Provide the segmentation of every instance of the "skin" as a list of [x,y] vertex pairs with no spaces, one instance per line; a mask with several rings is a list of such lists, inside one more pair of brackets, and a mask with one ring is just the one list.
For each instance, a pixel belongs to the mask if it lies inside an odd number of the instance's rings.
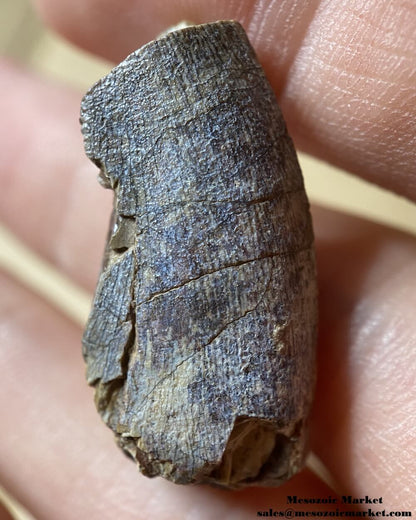
[[[416,3],[410,0],[328,1],[185,1],[37,0],[37,7],[47,23],[78,45],[116,62],[166,27],[184,18],[198,23],[223,18],[239,19],[245,26],[272,83],[297,146],[415,201],[416,195]],[[0,321],[2,382],[0,405],[4,418],[0,432],[0,482],[39,519],[185,519],[254,519],[257,510],[285,509],[288,494],[315,498],[336,494],[307,469],[281,488],[226,492],[205,487],[182,487],[140,476],[113,443],[112,434],[101,423],[93,405],[92,390],[86,387],[80,349],[81,329],[6,274],[1,275]],[[313,208],[320,291],[320,327],[317,394],[311,422],[311,447],[332,473],[343,495],[383,497],[382,510],[415,510],[416,472],[416,347],[416,240],[412,236],[336,212]],[[3,62],[0,77],[1,140],[1,219],[20,238],[82,287],[92,291],[98,274],[111,204],[111,195],[96,184],[96,169],[84,156],[77,118],[81,94],[44,81]],[[336,506],[296,506],[297,510],[333,510]]]

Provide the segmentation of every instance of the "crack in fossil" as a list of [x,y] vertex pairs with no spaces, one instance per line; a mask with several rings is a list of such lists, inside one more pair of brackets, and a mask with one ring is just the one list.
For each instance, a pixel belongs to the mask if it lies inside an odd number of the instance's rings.
[[248,200],[224,199],[205,199],[183,200],[174,201],[164,204],[152,203],[146,208],[151,210],[152,206],[162,208],[185,206],[195,204],[230,204],[246,206],[250,206],[267,202],[272,202],[282,197],[294,195],[300,193],[304,193],[304,187],[302,186],[294,189],[285,191],[276,189],[259,197]]
[[310,243],[306,246],[295,250],[279,253],[268,253],[255,258],[234,262],[206,272],[193,278],[191,278],[179,284],[164,290],[159,291],[151,295],[146,299],[137,302],[136,309],[145,304],[149,303],[155,299],[163,295],[183,287],[202,278],[203,278],[230,268],[238,267],[258,261],[278,257],[288,256],[305,251],[311,248]]
[[246,310],[242,315],[237,317],[223,325],[218,332],[209,339],[208,342],[201,346],[196,348],[192,353],[183,359],[167,374],[158,380],[157,382],[142,399],[142,404],[141,409],[143,409],[149,397],[161,384],[172,376],[178,369],[178,368],[191,359],[210,345],[228,328],[232,325],[241,320],[251,313],[255,312],[264,299],[264,298],[270,287],[270,286],[275,268],[272,268],[266,286],[259,299],[253,308]]
[[[122,368],[122,374],[115,379],[106,383],[100,381],[100,385],[105,396],[107,402],[114,398],[114,394],[121,390],[126,381],[130,357],[135,345],[136,329],[136,310],[139,306],[149,302],[155,298],[174,290],[182,287],[201,278],[205,277],[225,269],[236,267],[257,261],[273,258],[282,255],[271,253],[246,261],[242,261],[222,267],[185,282],[168,290],[159,292],[151,297],[150,299],[135,305],[135,286],[134,281],[138,271],[138,264],[136,256],[134,254],[133,271],[133,282],[131,286],[131,300],[130,311],[124,322],[131,321],[132,329],[120,360],[120,364]],[[271,273],[262,294],[254,307],[246,311],[240,316],[226,323],[214,336],[209,339],[207,343],[198,348],[191,354],[182,360],[167,374],[161,378],[143,398],[143,405],[156,388],[173,375],[179,367],[215,341],[227,328],[255,311],[263,300],[265,295],[269,289],[275,268],[271,268]],[[308,248],[304,248],[298,251],[306,250]]]

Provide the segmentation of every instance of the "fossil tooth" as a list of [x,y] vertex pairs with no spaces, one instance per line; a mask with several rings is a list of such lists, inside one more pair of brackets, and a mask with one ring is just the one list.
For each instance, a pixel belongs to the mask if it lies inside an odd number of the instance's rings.
[[87,155],[101,168],[101,183],[115,191],[114,210],[103,268],[83,340],[88,382],[96,388],[96,405],[103,419],[114,432],[119,445],[136,460],[141,472],[148,476],[161,476],[178,483],[208,483],[233,488],[255,485],[280,485],[302,467],[307,449],[307,420],[314,388],[317,309],[313,234],[308,202],[294,148],[272,90],[242,27],[237,22],[222,21],[169,32],[130,55],[87,93],[82,102],[81,121]]

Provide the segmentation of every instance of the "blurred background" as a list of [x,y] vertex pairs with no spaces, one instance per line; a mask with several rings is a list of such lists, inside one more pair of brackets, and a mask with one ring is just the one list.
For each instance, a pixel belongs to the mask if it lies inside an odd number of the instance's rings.
[[[0,50],[2,54],[45,77],[51,78],[84,92],[98,79],[109,71],[111,64],[105,62],[76,48],[45,28],[34,12],[28,0],[0,0]],[[362,216],[372,220],[416,234],[416,206],[401,198],[360,180],[311,157],[300,154],[300,159],[310,200],[325,206]],[[86,293],[28,249],[0,223],[0,267],[59,308],[72,320],[82,325],[86,319],[89,309],[91,295]],[[29,518],[0,488],[0,499],[7,503],[13,512],[15,518]]]

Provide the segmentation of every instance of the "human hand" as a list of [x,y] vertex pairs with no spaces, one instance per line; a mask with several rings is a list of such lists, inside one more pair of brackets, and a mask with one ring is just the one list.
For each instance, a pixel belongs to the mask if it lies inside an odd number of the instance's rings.
[[[71,40],[116,62],[170,25],[187,18],[196,23],[234,17],[243,22],[272,83],[297,146],[414,200],[416,196],[415,136],[416,6],[397,1],[367,1],[365,10],[348,2],[222,2],[155,2],[96,0],[60,1],[37,1],[46,18]],[[36,296],[3,275],[1,332],[3,376],[1,446],[0,481],[39,518],[137,519],[142,518],[253,518],[259,510],[285,509],[287,495],[324,498],[332,491],[307,469],[280,488],[225,492],[204,487],[182,487],[157,479],[144,479],[119,451],[93,408],[91,390],[86,387],[80,349],[81,330]],[[314,210],[321,306],[318,387],[312,422],[312,448],[330,469],[344,494],[383,497],[386,510],[408,510],[415,507],[415,367],[416,240],[401,233],[327,210]],[[80,285],[92,291],[97,277],[111,205],[111,194],[98,187],[95,169],[84,156],[78,122],[80,95],[4,66],[0,81],[2,123],[2,219],[16,234]],[[333,510],[335,505],[295,507],[300,510]]]

